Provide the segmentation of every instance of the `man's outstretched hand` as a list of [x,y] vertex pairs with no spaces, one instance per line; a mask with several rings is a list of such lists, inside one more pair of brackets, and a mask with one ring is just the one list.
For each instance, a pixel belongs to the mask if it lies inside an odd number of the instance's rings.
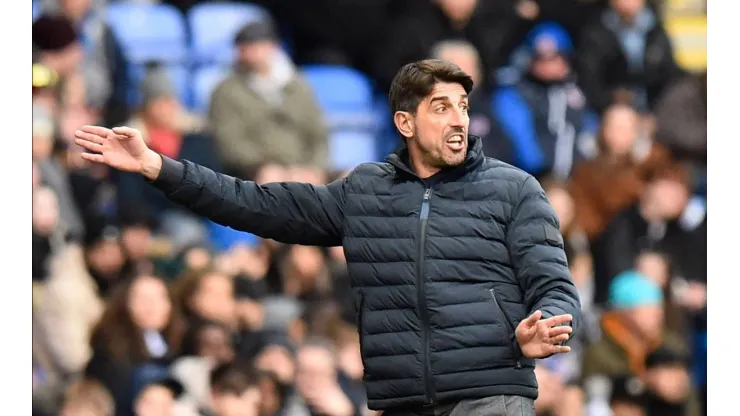
[[573,318],[570,314],[554,316],[546,319],[542,319],[542,311],[536,311],[527,318],[521,321],[516,329],[515,334],[523,355],[529,358],[543,358],[554,354],[570,352],[570,346],[559,345],[568,340],[572,331],[571,326],[559,326],[559,325],[571,322]]
[[121,171],[127,172],[140,173],[150,180],[156,179],[160,172],[162,163],[161,156],[147,147],[139,131],[128,127],[118,127],[111,129],[103,127],[86,125],[75,132],[75,143],[89,152],[81,155],[83,159],[92,162],[106,165]]

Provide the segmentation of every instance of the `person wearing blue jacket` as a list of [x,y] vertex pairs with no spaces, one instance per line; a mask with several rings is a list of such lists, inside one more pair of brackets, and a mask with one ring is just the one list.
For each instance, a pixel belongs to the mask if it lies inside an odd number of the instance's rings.
[[544,22],[534,27],[528,34],[522,49],[526,67],[522,69],[521,74],[509,84],[501,85],[494,91],[492,106],[494,115],[512,144],[514,151],[514,164],[534,176],[551,175],[559,179],[568,178],[575,164],[589,156],[590,143],[597,128],[596,114],[590,111],[584,95],[577,85],[570,61],[575,48],[566,30],[557,23]]

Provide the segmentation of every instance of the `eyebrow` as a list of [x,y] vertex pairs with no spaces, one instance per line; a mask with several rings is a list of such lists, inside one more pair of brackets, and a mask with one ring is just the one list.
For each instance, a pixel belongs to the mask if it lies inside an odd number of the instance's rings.
[[[450,101],[448,96],[438,96],[431,99],[430,104],[431,105],[437,102],[444,101],[450,102],[448,101]],[[460,97],[462,99],[468,99],[468,94],[461,94]]]

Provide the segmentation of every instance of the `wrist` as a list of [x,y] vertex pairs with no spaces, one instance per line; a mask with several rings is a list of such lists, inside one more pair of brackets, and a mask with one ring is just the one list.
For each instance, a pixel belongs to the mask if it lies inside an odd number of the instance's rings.
[[143,157],[142,157],[141,161],[141,165],[140,174],[144,176],[147,180],[153,181],[157,179],[161,171],[162,167],[162,157],[156,152],[150,149],[149,148]]

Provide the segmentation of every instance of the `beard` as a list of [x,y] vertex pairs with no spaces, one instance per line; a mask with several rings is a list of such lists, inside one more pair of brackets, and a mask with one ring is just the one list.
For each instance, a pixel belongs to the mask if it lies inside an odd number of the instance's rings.
[[420,152],[424,165],[441,170],[444,169],[457,167],[464,162],[467,152],[468,147],[467,138],[466,138],[462,149],[458,151],[454,151],[448,148],[446,144],[447,138],[443,138],[429,146],[425,146],[421,141],[417,140]]

